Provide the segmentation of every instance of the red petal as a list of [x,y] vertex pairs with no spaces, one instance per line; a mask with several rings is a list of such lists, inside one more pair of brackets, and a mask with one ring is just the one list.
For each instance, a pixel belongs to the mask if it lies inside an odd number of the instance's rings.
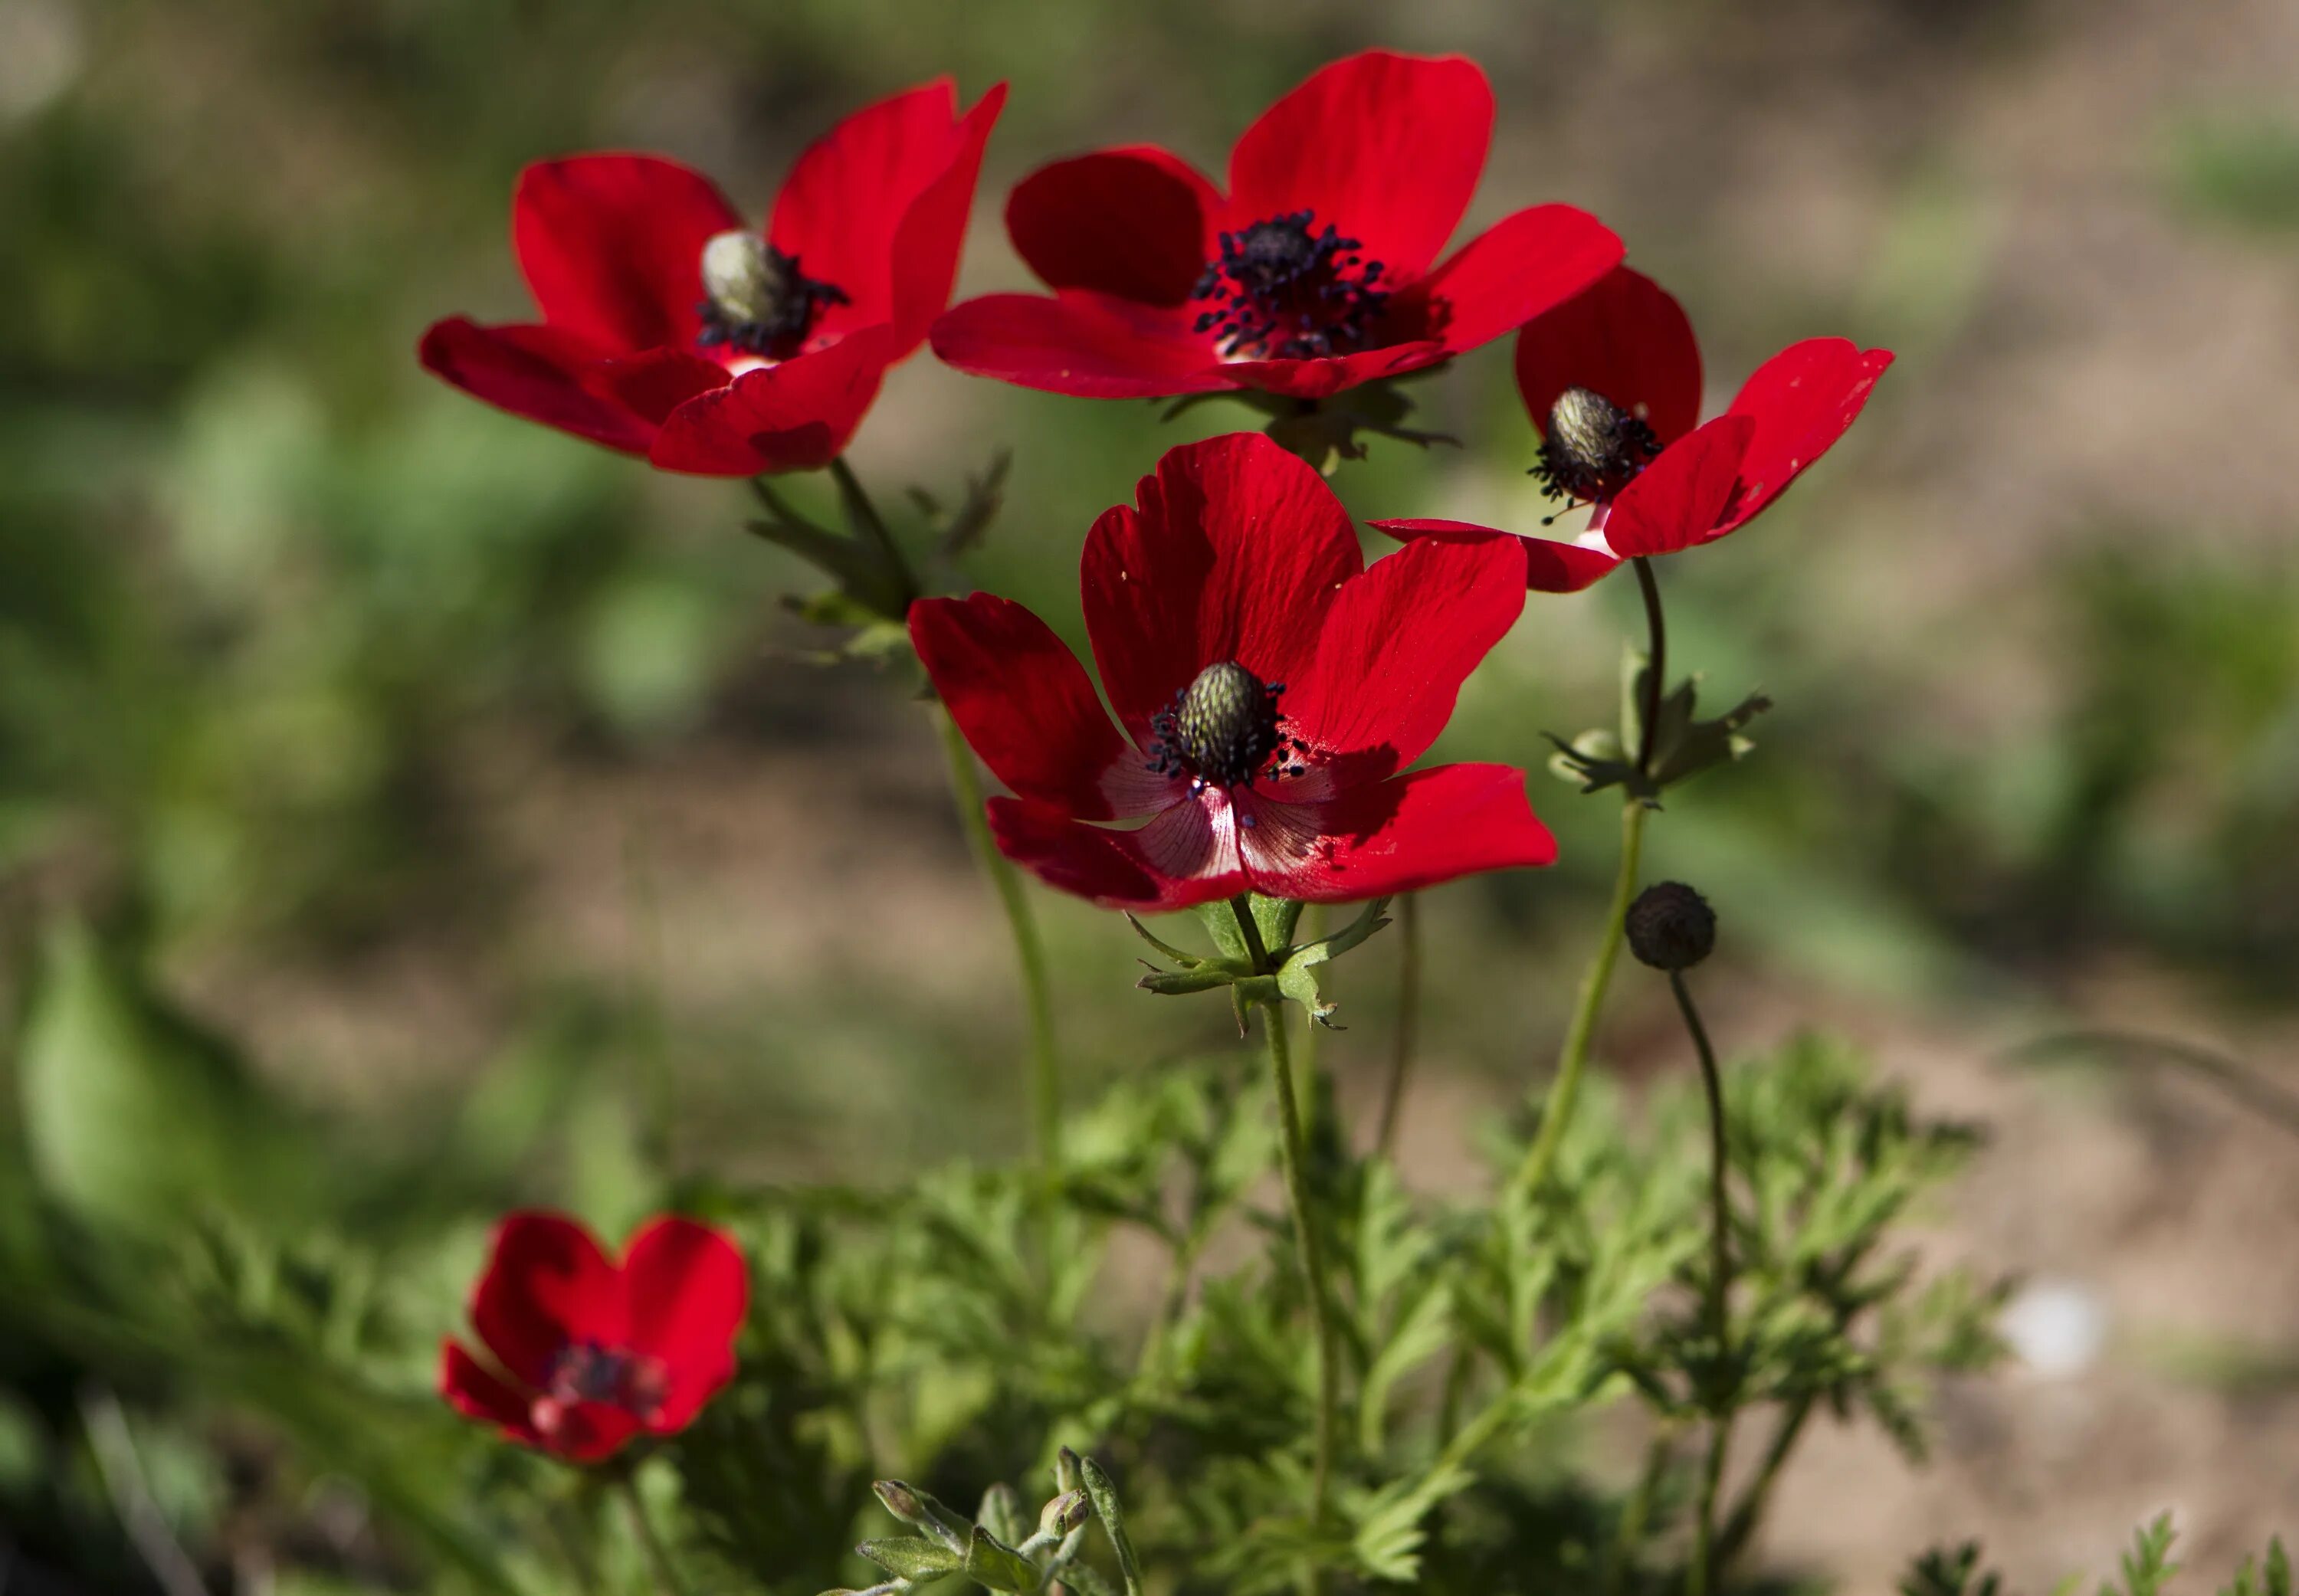
[[1457,352],[1480,346],[1558,307],[1605,278],[1621,259],[1624,248],[1616,236],[1590,214],[1566,204],[1547,204],[1514,212],[1475,238],[1440,266],[1412,296],[1420,302],[1423,335],[1440,338],[1448,351]]
[[626,1334],[625,1302],[620,1277],[585,1228],[572,1220],[556,1213],[527,1211],[509,1215],[496,1229],[491,1258],[469,1302],[469,1318],[479,1337],[506,1371],[534,1388],[545,1386],[554,1360],[569,1342],[583,1338],[618,1344]]
[[1166,912],[1227,897],[1245,889],[1247,878],[1238,865],[1233,813],[1219,791],[1208,790],[1195,799],[1178,803],[1134,831],[1108,830],[1077,823],[1052,806],[1005,798],[991,798],[986,809],[1000,850],[1052,886],[1110,906]]
[[1619,566],[1620,558],[1606,550],[1577,543],[1514,534],[1475,524],[1440,519],[1398,519],[1371,522],[1372,526],[1401,540],[1421,539],[1465,541],[1512,537],[1523,547],[1527,562],[1527,586],[1533,591],[1560,593],[1581,591]]
[[1605,542],[1622,558],[1672,553],[1722,535],[1718,524],[1734,492],[1754,427],[1746,417],[1727,415],[1707,424],[1667,448],[1612,500],[1604,526]]
[[1231,160],[1228,227],[1306,208],[1320,228],[1329,222],[1361,242],[1363,256],[1384,263],[1385,280],[1400,285],[1422,276],[1466,211],[1486,158],[1494,117],[1493,94],[1481,70],[1464,57],[1424,58],[1370,50],[1324,67],[1266,112],[1237,143]]
[[1247,797],[1241,804],[1255,823],[1238,832],[1254,890],[1300,901],[1345,902],[1414,890],[1485,870],[1548,865],[1556,856],[1556,840],[1529,809],[1523,772],[1509,765],[1452,764],[1354,789],[1322,804],[1295,806]]
[[957,305],[934,324],[931,339],[937,357],[959,370],[1047,392],[1096,398],[1143,398],[1227,390],[1236,385],[1218,366],[1207,341],[1189,332],[1189,313],[1144,310],[1125,301],[1085,290],[1069,290],[1056,297],[1013,294],[980,297]]
[[543,326],[480,327],[461,317],[436,322],[425,334],[418,352],[424,368],[483,401],[511,413],[624,451],[644,455],[653,442],[656,427],[622,404],[585,386],[599,363],[590,345],[572,335]]
[[1151,814],[1173,802],[1180,784],[1146,771],[1141,754],[1114,728],[1081,664],[1045,624],[1019,603],[977,592],[966,600],[926,599],[913,605],[909,619],[911,640],[937,690],[971,746],[1002,782],[1025,798],[1050,804],[1078,819],[1108,819]]
[[1407,341],[1339,356],[1305,359],[1224,362],[1216,370],[1230,383],[1297,398],[1321,399],[1343,389],[1382,377],[1400,376],[1434,364],[1448,356],[1445,343],[1432,341]]
[[1344,584],[1324,616],[1315,663],[1307,681],[1295,682],[1283,705],[1314,747],[1344,756],[1332,778],[1340,785],[1378,780],[1413,762],[1433,742],[1449,719],[1461,683],[1515,622],[1524,605],[1523,555],[1513,542],[1489,537],[1473,541],[1423,540],[1374,563],[1360,576]]
[[546,321],[594,342],[606,352],[628,354],[660,346],[689,347],[700,328],[697,306],[704,295],[699,268],[701,247],[712,236],[741,227],[737,214],[708,178],[674,161],[644,155],[598,154],[534,164],[522,172],[514,198],[514,246],[523,272]]
[[1755,428],[1740,470],[1742,491],[1728,518],[1717,528],[1720,536],[1755,517],[1834,444],[1861,412],[1880,375],[1894,361],[1893,352],[1882,349],[1862,351],[1847,339],[1825,338],[1804,341],[1775,355],[1749,377],[1732,404],[1730,414],[1751,417]]
[[1006,222],[1014,247],[1041,280],[1055,289],[1083,287],[1148,304],[1179,305],[1190,299],[1206,262],[1216,252],[1215,230],[1224,203],[1214,186],[1179,158],[1154,147],[1138,146],[1085,155],[1044,166],[1016,186],[1006,204]]
[[682,404],[696,395],[726,386],[731,378],[727,368],[717,362],[684,351],[665,348],[635,357],[601,362],[592,374],[592,385],[656,429]]
[[682,1216],[668,1216],[652,1220],[629,1242],[622,1268],[630,1306],[630,1349],[661,1359],[669,1381],[665,1401],[645,1426],[656,1434],[670,1434],[687,1426],[706,1402],[732,1378],[736,1365],[732,1346],[748,1308],[749,1279],[742,1253],[723,1233]]
[[1650,279],[1625,267],[1616,267],[1589,289],[1524,326],[1515,351],[1517,385],[1536,428],[1544,434],[1554,401],[1569,386],[1585,387],[1648,423],[1664,444],[1672,442],[1697,425],[1702,392],[1702,367],[1690,321],[1677,301]]
[[917,349],[950,302],[970,219],[984,145],[1007,96],[1005,84],[995,85],[959,122],[955,154],[941,175],[933,180],[905,212],[893,239],[892,323],[896,332],[896,360],[904,359]]
[[599,1463],[613,1454],[638,1433],[642,1423],[630,1410],[610,1402],[587,1402],[563,1404],[540,1398],[534,1405],[534,1423],[544,1446],[557,1455],[580,1464]]
[[661,468],[705,475],[742,476],[820,467],[844,450],[878,392],[892,343],[889,329],[876,327],[858,331],[823,349],[742,374],[730,384],[690,399],[668,418],[650,457]]
[[455,1410],[469,1418],[494,1426],[510,1439],[535,1447],[544,1443],[531,1422],[529,1399],[488,1369],[456,1341],[444,1340],[437,1386],[440,1394]]
[[[833,335],[884,322],[895,326],[898,358],[914,349],[949,296],[984,140],[1004,101],[1003,85],[994,88],[959,122],[953,83],[945,79],[881,101],[846,118],[801,153],[776,202],[768,235],[774,245],[798,258],[806,277],[836,285],[849,301],[826,311],[820,327]],[[908,238],[902,232],[915,210],[919,219]]]
[[1340,584],[1363,569],[1352,523],[1331,490],[1312,467],[1259,434],[1233,434],[1174,448],[1137,486],[1138,510],[1120,505],[1104,513],[1089,533],[1081,566],[1086,628],[1110,703],[1138,744],[1148,746],[1150,721],[1208,665],[1233,660],[1270,683],[1303,682],[1315,657],[1321,626]]

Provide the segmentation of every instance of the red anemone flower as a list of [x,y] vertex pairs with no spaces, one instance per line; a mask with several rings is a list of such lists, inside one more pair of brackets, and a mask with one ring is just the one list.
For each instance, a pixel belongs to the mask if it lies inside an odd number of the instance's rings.
[[490,1260],[469,1300],[469,1319],[494,1368],[452,1338],[444,1342],[438,1388],[449,1403],[466,1417],[494,1426],[510,1439],[584,1464],[604,1460],[640,1432],[663,1436],[684,1429],[735,1371],[732,1343],[746,1312],[749,1278],[741,1253],[723,1233],[687,1219],[667,1215],[651,1221],[632,1238],[619,1264],[610,1261],[588,1230],[563,1215],[522,1211],[505,1218],[496,1231]]
[[[1856,418],[1894,354],[1837,338],[1806,339],[1775,354],[1747,378],[1724,416],[1697,426],[1703,366],[1689,319],[1674,298],[1642,275],[1621,266],[1589,292],[1525,326],[1515,354],[1518,387],[1543,442],[1535,470],[1552,497],[1595,507],[1587,532],[1574,542],[1524,536],[1531,588],[1563,593],[1587,588],[1629,558],[1671,553],[1722,538],[1755,517],[1835,442]],[[1406,518],[1371,524],[1401,539],[1476,540],[1508,535],[1472,523]]]
[[985,140],[1005,98],[1002,84],[961,117],[947,79],[892,97],[847,118],[801,154],[776,201],[765,233],[751,230],[709,178],[672,161],[643,154],[596,153],[534,164],[522,172],[513,202],[513,245],[542,320],[485,327],[460,316],[432,326],[419,351],[426,368],[491,404],[679,471],[729,476],[820,467],[844,449],[876,395],[885,368],[916,351],[951,292]]
[[[1247,891],[1304,901],[1349,901],[1414,889],[1479,871],[1551,864],[1556,843],[1530,811],[1523,771],[1499,765],[1450,765],[1400,774],[1444,729],[1462,682],[1522,613],[1523,559],[1512,543],[1420,543],[1365,568],[1349,517],[1315,469],[1260,434],[1232,434],[1173,449],[1137,489],[1138,504],[1105,511],[1086,539],[1081,580],[1086,628],[1119,728],[1112,725],[1083,667],[1047,625],[1022,606],[988,594],[921,600],[910,610],[910,635],[934,685],[974,749],[1017,797],[992,798],[988,811],[1000,848],[1055,886],[1112,906],[1171,910]],[[1147,818],[1134,830],[1089,823]]]
[[1326,66],[1266,112],[1232,151],[1227,196],[1181,159],[1152,145],[1115,149],[1053,163],[1026,178],[1010,194],[1005,216],[1015,249],[1055,295],[996,294],[958,305],[934,327],[935,352],[957,368],[1039,389],[1091,397],[1144,397],[1256,389],[1307,399],[1417,369],[1500,336],[1596,281],[1622,257],[1621,241],[1588,213],[1555,203],[1515,211],[1432,268],[1467,209],[1487,156],[1495,99],[1481,70],[1465,58],[1417,58],[1374,50]]

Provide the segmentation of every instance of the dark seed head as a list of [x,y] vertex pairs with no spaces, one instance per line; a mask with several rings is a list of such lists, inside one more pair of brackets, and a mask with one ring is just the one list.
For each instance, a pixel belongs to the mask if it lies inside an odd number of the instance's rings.
[[1565,389],[1552,404],[1540,461],[1534,469],[1551,496],[1573,500],[1601,500],[1617,494],[1659,451],[1659,442],[1645,423],[1589,389],[1576,386]]
[[1645,889],[1630,906],[1626,920],[1627,940],[1637,959],[1650,967],[1673,972],[1701,963],[1714,949],[1717,917],[1705,898],[1690,886],[1677,882],[1664,882]]
[[1203,669],[1182,695],[1174,713],[1174,738],[1177,748],[1196,772],[1211,783],[1226,786],[1244,785],[1257,774],[1279,746],[1274,696],[1256,675],[1233,662],[1220,662]]

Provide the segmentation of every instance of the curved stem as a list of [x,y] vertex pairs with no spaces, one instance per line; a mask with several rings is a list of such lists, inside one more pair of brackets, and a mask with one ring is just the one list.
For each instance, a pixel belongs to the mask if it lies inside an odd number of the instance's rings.
[[[1728,1147],[1722,1083],[1714,1049],[1681,970],[1669,972],[1670,985],[1698,1057],[1708,1110],[1711,1147],[1712,1261],[1706,1305],[1720,1376],[1727,1359],[1730,1338],[1730,1262],[1729,1234]],[[1711,1441],[1697,1510],[1694,1550],[1686,1579],[1687,1596],[1706,1596],[1717,1573],[1715,1509],[1734,1413],[1726,1400],[1721,1377],[1710,1393]]]
[[1387,1158],[1393,1149],[1406,1085],[1413,1061],[1416,1039],[1421,980],[1421,931],[1417,894],[1407,893],[1398,900],[1398,928],[1401,940],[1399,990],[1394,1048],[1380,1118],[1375,1148],[1380,1155]]
[[1613,895],[1598,947],[1583,976],[1535,1139],[1515,1176],[1519,1189],[1536,1192],[1549,1174],[1574,1108],[1596,1024],[1623,938],[1626,913],[1636,891],[1647,805],[1632,797],[1624,803],[1621,854]]
[[1646,612],[1648,641],[1647,658],[1638,759],[1639,773],[1651,774],[1655,740],[1665,684],[1666,654],[1665,624],[1657,583],[1648,558],[1639,556],[1632,560]]
[[994,889],[1008,922],[1019,969],[1030,1031],[1032,1121],[1036,1154],[1050,1175],[1058,1169],[1061,1107],[1060,1079],[1043,944],[1017,872],[997,847],[987,823],[984,793],[968,746],[947,707],[938,703],[934,711],[958,808],[975,853]]
[[[1327,1517],[1338,1411],[1338,1376],[1322,1245],[1311,1210],[1306,1176],[1304,1140],[1282,1005],[1270,1005],[1262,1015],[1272,1086],[1280,1116],[1282,1170],[1301,1264],[1315,1346],[1317,1390],[1309,1516],[1312,1528],[1322,1526]],[[1229,900],[1255,971],[1267,974],[1271,962],[1246,894]],[[1322,1585],[1321,1573],[1313,1564],[1307,1573],[1305,1586],[1313,1595]]]
[[625,1473],[618,1482],[618,1489],[627,1505],[631,1522],[660,1596],[685,1596],[685,1588],[654,1526],[633,1475]]

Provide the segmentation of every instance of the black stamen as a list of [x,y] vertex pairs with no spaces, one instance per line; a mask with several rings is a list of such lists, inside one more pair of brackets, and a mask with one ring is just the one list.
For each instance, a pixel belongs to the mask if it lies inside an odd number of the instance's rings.
[[1552,406],[1538,462],[1528,473],[1540,479],[1546,496],[1566,500],[1567,510],[1575,500],[1602,501],[1613,498],[1660,452],[1661,443],[1645,422],[1587,388],[1571,387],[1561,393]]
[[765,359],[784,360],[801,352],[820,314],[831,305],[851,302],[846,293],[834,285],[805,277],[797,256],[787,254],[752,233],[733,232],[715,236],[704,247],[700,269],[707,296],[696,307],[702,322],[696,342],[705,348],[721,345]]
[[1306,210],[1264,219],[1219,236],[1219,258],[1208,265],[1194,289],[1193,299],[1215,302],[1195,322],[1198,333],[1215,332],[1224,356],[1306,360],[1365,348],[1390,294],[1374,286],[1385,270],[1382,261],[1362,260],[1359,240],[1340,236],[1332,222],[1312,233],[1313,212]]
[[1191,777],[1190,797],[1197,797],[1209,786],[1250,789],[1257,778],[1305,774],[1307,765],[1287,759],[1288,746],[1307,755],[1307,743],[1281,732],[1277,704],[1285,684],[1264,682],[1239,664],[1224,661],[1206,667],[1151,723],[1153,737],[1146,768],[1157,774]]
[[545,1393],[560,1403],[602,1402],[618,1407],[643,1420],[652,1417],[667,1397],[667,1377],[660,1360],[589,1341],[571,1343],[560,1352],[550,1372]]

